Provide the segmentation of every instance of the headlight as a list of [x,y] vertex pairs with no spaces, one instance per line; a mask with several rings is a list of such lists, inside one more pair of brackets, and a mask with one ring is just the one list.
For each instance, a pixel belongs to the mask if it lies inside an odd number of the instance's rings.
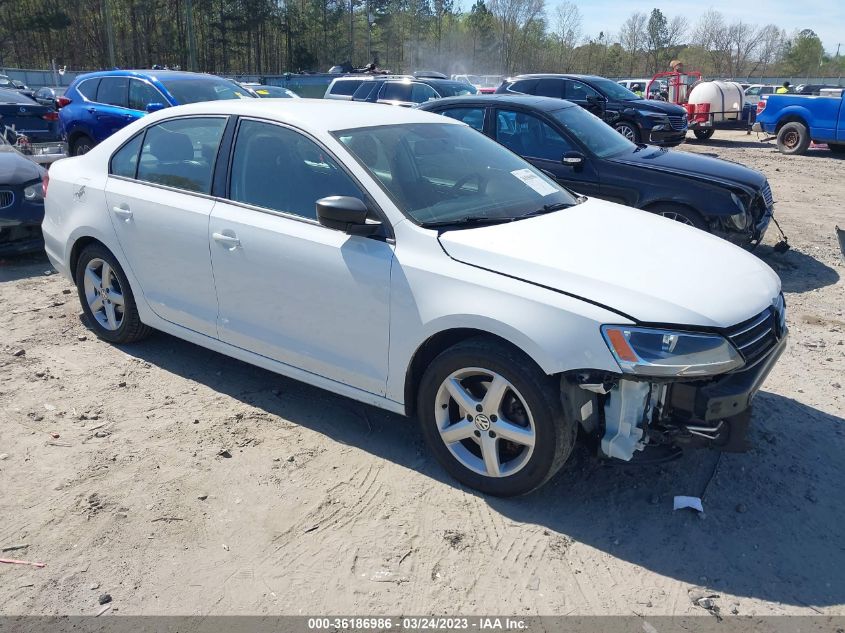
[[26,201],[32,202],[36,202],[43,201],[44,197],[43,192],[43,184],[40,182],[29,186],[24,189],[24,197]]
[[723,336],[711,334],[700,334],[667,330],[626,326],[604,325],[601,329],[604,339],[624,373],[658,377],[675,376],[681,377],[710,376],[730,371],[742,366],[744,362],[738,351]]
[[749,219],[746,211],[747,209],[746,203],[740,197],[734,193],[731,193],[731,198],[738,209],[740,209],[740,213],[733,214],[729,216],[731,222],[738,230],[743,231],[748,227]]

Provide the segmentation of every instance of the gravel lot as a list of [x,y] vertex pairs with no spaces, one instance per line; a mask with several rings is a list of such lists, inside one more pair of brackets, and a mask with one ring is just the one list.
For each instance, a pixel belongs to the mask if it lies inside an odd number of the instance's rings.
[[[710,144],[688,143],[682,150],[715,155],[763,170],[771,181],[781,223],[794,248],[785,254],[774,254],[775,229],[757,253],[783,278],[792,340],[756,401],[750,452],[738,456],[698,450],[668,464],[635,467],[602,464],[581,449],[551,484],[530,497],[510,500],[489,499],[455,485],[427,454],[415,423],[303,385],[163,335],[121,350],[98,341],[82,323],[75,290],[39,256],[0,263],[0,538],[1,557],[46,562],[45,568],[0,564],[0,614],[95,614],[101,594],[110,593],[117,614],[706,614],[694,600],[708,594],[721,614],[845,614],[845,505],[842,457],[845,452],[845,269],[833,225],[845,226],[845,162],[820,149],[802,157],[784,157],[746,134],[719,132]],[[703,495],[704,517],[672,509],[672,496]]]

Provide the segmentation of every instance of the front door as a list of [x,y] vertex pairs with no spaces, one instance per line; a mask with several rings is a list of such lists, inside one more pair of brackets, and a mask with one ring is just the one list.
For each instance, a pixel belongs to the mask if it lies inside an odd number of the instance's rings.
[[496,141],[513,151],[538,168],[550,174],[562,185],[582,195],[595,196],[599,193],[599,179],[597,170],[588,157],[584,156],[583,163],[578,167],[569,166],[562,162],[564,154],[571,151],[582,152],[575,144],[538,116],[525,112],[500,108],[496,115]]
[[221,340],[284,363],[375,394],[385,394],[389,335],[390,274],[394,256],[393,245],[383,240],[353,236],[321,226],[316,220],[315,204],[318,199],[338,194],[366,199],[356,183],[322,147],[296,130],[268,122],[244,119],[239,124],[232,161],[228,202],[218,202],[212,213],[208,234],[219,305],[219,331]]
[[165,320],[216,338],[217,301],[208,246],[208,224],[214,201],[210,196],[215,157],[227,121],[227,117],[191,117],[168,120],[150,127],[121,148],[112,158],[106,190],[107,207],[122,250],[153,311]]

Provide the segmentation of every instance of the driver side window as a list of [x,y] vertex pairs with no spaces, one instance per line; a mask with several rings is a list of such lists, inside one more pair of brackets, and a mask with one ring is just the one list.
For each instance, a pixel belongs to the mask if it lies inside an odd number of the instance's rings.
[[232,162],[230,189],[231,200],[316,220],[316,200],[328,196],[350,196],[364,200],[364,195],[355,183],[324,149],[308,138],[299,133],[284,127],[259,121],[243,120],[239,127]]

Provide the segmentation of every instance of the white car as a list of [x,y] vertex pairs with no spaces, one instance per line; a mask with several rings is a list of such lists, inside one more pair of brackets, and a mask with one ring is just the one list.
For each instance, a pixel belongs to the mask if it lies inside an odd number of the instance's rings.
[[749,403],[784,347],[786,331],[779,278],[750,253],[694,228],[641,211],[572,194],[514,154],[461,122],[424,112],[366,104],[302,99],[281,103],[256,100],[198,103],[153,113],[119,131],[84,156],[58,161],[50,170],[43,229],[48,255],[54,266],[76,284],[85,315],[99,338],[122,344],[138,340],[154,328],[233,357],[390,411],[417,416],[432,453],[455,478],[488,494],[524,494],[548,480],[568,458],[580,425],[606,455],[625,460],[652,444],[709,443],[739,447],[749,416]]

